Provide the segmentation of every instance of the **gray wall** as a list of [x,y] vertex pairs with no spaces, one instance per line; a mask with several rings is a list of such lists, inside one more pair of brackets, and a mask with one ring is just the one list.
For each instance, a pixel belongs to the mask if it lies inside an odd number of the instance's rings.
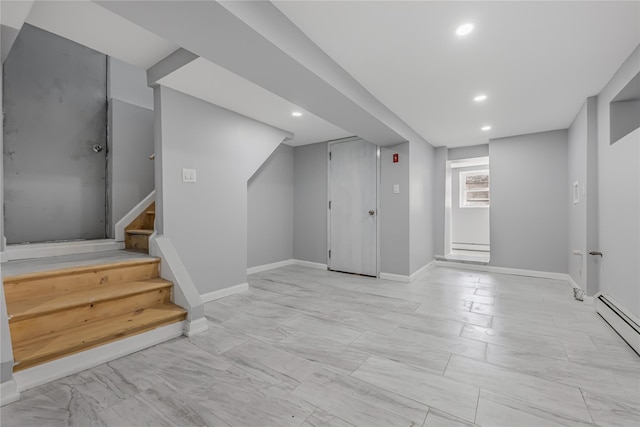
[[106,133],[106,56],[76,43],[29,25],[24,25],[4,65],[4,87],[3,106],[5,110],[4,139],[4,172],[6,237],[10,243],[34,242],[56,240],[105,238],[106,150],[96,154],[92,149],[93,144],[107,146]]
[[490,207],[468,207],[464,208],[460,207],[460,173],[468,171],[484,170],[489,168],[489,165],[460,168],[452,168],[452,183],[452,243],[458,243],[488,245],[490,244]]
[[491,206],[490,220],[491,258],[490,265],[503,267],[566,273],[568,258],[567,205],[566,201],[568,184],[567,171],[567,130],[561,130],[490,140]]
[[[380,210],[379,214],[380,226],[380,250],[381,264],[380,269],[381,273],[404,275],[410,275],[410,211],[409,207],[410,193],[410,162],[409,158],[411,145],[407,142],[395,146],[387,147],[381,147],[381,169]],[[399,163],[393,163],[391,159],[394,153],[399,153]],[[399,184],[400,194],[393,194],[393,184]]]
[[458,160],[472,158],[489,156],[489,147],[488,143],[483,145],[480,145],[464,147],[450,148],[448,150],[448,160]]
[[410,216],[410,274],[412,274],[433,260],[434,256],[433,239],[433,214],[434,180],[434,150],[432,146],[422,141],[412,141],[409,143],[410,149],[410,186],[409,190]]
[[108,193],[111,210],[110,226],[108,235],[113,238],[114,232],[114,225],[154,189],[154,161],[148,158],[154,151],[153,129],[154,111],[112,98],[109,103],[109,189]]
[[328,198],[327,194],[328,176],[328,142],[323,142],[294,148],[294,181],[293,258],[327,265],[327,230]]
[[598,142],[598,192],[599,248],[604,254],[600,266],[600,289],[640,318],[640,249],[640,158],[640,129],[631,132],[613,144],[610,143],[610,103],[614,98],[640,71],[640,46],[638,46],[613,77],[598,96],[598,118],[597,122]]
[[248,184],[248,258],[247,267],[253,267],[291,259],[293,258],[294,198],[294,148],[281,144],[251,178]]
[[447,147],[438,147],[434,149],[434,156],[433,167],[434,171],[433,192],[432,207],[433,205],[433,240],[434,256],[444,256],[444,244],[445,234],[444,230],[445,224],[445,193],[446,171],[446,166],[448,159],[448,151]]
[[[204,294],[246,282],[247,256],[247,184],[249,179],[285,138],[288,133],[189,96],[164,87],[156,89],[158,103],[154,106],[159,116],[160,137],[156,147],[156,162],[163,163],[155,175],[161,173],[161,184],[155,188],[162,195],[156,200],[162,213],[156,220],[161,222],[160,229],[171,241],[200,293]],[[197,183],[182,183],[182,168],[196,169]]]
[[109,99],[109,118],[108,199],[111,212],[108,233],[109,238],[114,236],[114,225],[154,189],[154,162],[148,158],[154,152],[154,135],[153,90],[147,86],[146,71],[113,58],[108,58],[108,77],[107,92]]
[[147,81],[146,70],[141,69],[121,61],[115,58],[109,57],[108,72],[108,97],[118,99],[124,102],[151,110],[153,110],[153,90],[147,86]]

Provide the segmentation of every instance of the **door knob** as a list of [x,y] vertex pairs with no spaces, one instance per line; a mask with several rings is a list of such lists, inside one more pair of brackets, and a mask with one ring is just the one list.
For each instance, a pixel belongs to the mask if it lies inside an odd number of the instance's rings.
[[603,257],[603,256],[602,252],[596,251],[590,251],[589,254],[591,255]]
[[103,149],[104,148],[100,145],[98,144],[94,144],[92,148],[95,153],[98,153],[102,151]]
[[375,213],[375,212],[373,209],[368,211],[369,215],[373,216]]

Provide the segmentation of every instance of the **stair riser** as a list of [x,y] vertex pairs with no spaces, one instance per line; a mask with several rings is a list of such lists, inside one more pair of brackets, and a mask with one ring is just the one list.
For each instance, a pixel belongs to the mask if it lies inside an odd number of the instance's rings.
[[87,350],[127,337],[150,331],[159,327],[175,323],[184,319],[186,315],[181,315],[165,319],[162,321],[152,324],[148,324],[143,327],[138,327],[125,330],[106,338],[85,337],[82,344],[71,345],[65,348],[64,351],[53,352],[45,356],[40,357],[28,360],[21,360],[19,355],[14,354],[14,360],[20,362],[14,366],[14,372],[23,370],[33,366],[41,364]]
[[148,253],[149,245],[149,236],[143,235],[125,235],[125,245],[127,249],[130,249]]
[[108,319],[110,317],[132,312],[142,308],[158,305],[170,301],[171,295],[170,285],[164,288],[122,298],[74,307],[52,313],[31,318],[24,318],[19,320],[13,319],[9,322],[12,340],[15,345],[37,339],[42,336],[59,332],[86,323]]
[[78,290],[137,280],[145,280],[155,278],[159,276],[158,261],[148,262],[149,263],[113,268],[98,268],[69,275],[48,276],[36,277],[26,280],[19,280],[13,281],[9,277],[4,283],[6,300],[27,298],[31,295],[58,295]]

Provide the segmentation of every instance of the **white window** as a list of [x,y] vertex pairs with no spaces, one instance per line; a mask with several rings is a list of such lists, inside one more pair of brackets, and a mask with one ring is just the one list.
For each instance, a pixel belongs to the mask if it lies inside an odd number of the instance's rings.
[[489,170],[477,170],[475,171],[470,171],[460,172],[460,207],[489,207],[490,203]]

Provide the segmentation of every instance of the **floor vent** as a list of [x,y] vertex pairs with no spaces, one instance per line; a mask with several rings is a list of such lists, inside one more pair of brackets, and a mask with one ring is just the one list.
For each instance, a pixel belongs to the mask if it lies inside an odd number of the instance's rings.
[[624,310],[610,298],[604,295],[599,295],[596,299],[596,310],[600,315],[631,347],[640,356],[640,325],[637,319],[633,318],[633,315],[626,314]]

